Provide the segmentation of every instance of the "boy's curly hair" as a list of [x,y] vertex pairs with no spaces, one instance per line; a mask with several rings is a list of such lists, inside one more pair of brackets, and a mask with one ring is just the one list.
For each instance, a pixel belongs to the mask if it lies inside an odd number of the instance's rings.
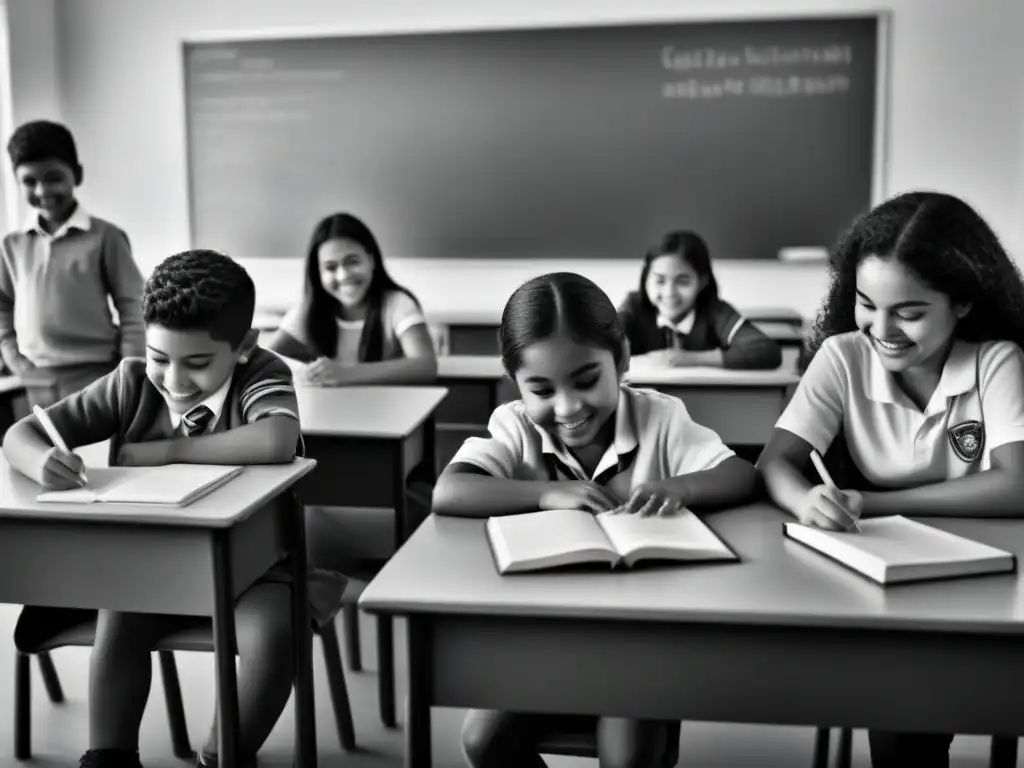
[[143,317],[146,325],[157,325],[174,330],[206,330],[214,340],[229,342],[233,348],[238,348],[251,328],[255,305],[255,286],[244,268],[226,255],[210,250],[189,250],[168,257],[154,271],[146,283],[143,296]]
[[862,259],[872,255],[897,259],[928,286],[947,295],[954,304],[972,303],[970,311],[956,326],[955,336],[968,341],[1009,340],[1024,348],[1024,284],[1019,271],[990,227],[971,206],[954,196],[937,192],[915,191],[896,196],[857,218],[849,229],[841,235],[831,254],[829,291],[822,305],[801,361],[801,368],[806,365],[828,337],[855,330],[856,270]]

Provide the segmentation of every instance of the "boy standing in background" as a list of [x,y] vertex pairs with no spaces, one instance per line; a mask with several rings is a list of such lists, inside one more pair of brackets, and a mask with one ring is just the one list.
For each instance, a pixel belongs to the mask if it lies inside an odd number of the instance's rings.
[[[62,399],[113,370],[122,357],[145,357],[141,299],[144,279],[133,259],[127,235],[114,224],[88,214],[75,197],[75,190],[84,177],[72,133],[62,124],[40,120],[22,124],[13,134],[7,147],[15,175],[33,213],[23,228],[4,237],[0,251],[0,355],[12,373],[24,379],[30,402],[44,407]],[[119,312],[120,330],[114,322],[109,299]]]

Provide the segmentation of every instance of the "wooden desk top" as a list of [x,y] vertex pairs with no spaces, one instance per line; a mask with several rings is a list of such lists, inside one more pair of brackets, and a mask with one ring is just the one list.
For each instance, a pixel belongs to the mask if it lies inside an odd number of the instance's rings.
[[35,519],[165,525],[181,527],[227,528],[244,519],[315,468],[317,461],[310,459],[297,459],[290,464],[249,466],[238,476],[187,506],[177,507],[156,505],[39,503],[36,499],[42,488],[31,480],[10,468],[6,460],[0,456],[0,519],[27,518]]
[[[788,387],[799,382],[799,374],[782,368],[764,371],[730,370],[713,367],[661,368],[641,363],[633,363],[631,369],[627,374],[627,381],[637,386],[650,386],[655,385],[737,387]],[[506,376],[499,356],[450,355],[438,357],[438,375],[440,380],[477,379],[492,379],[496,381]]]
[[[882,587],[783,536],[781,523],[790,517],[771,505],[760,504],[710,515],[705,519],[740,555],[740,563],[667,566],[625,571],[556,572],[499,576],[481,520],[429,517],[391,559],[364,592],[359,604],[370,611],[399,614],[440,613],[646,621],[701,622],[754,625],[920,629],[939,631],[1024,634],[1024,572]],[[1024,556],[1024,520],[927,520],[930,524]]]
[[448,390],[443,387],[401,386],[316,387],[296,386],[303,434],[316,436],[359,437],[405,439],[427,420],[447,395]]

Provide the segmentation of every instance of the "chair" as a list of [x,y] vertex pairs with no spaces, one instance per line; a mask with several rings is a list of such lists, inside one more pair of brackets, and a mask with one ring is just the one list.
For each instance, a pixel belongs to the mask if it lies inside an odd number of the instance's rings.
[[[537,750],[542,754],[591,758],[596,759],[598,755],[596,732],[592,730],[585,731],[567,731],[563,733],[556,733],[541,741]],[[658,768],[674,768],[678,761],[681,730],[681,721],[665,721],[668,728],[668,742],[665,750],[658,762]]]
[[[1016,767],[1018,745],[1016,736],[1007,736],[997,735],[992,737],[989,760],[989,768],[1012,768]],[[852,728],[840,728],[839,741],[836,764],[837,768],[851,768],[852,762]],[[818,728],[816,736],[814,759],[814,768],[827,768],[829,755],[830,729]]]
[[[63,697],[56,671],[48,652],[64,646],[91,646],[94,641],[97,615],[95,611],[68,610],[65,625],[49,637],[35,638],[32,647],[19,647],[16,657],[15,696],[15,759],[28,760],[31,756],[31,684],[29,660],[31,655],[37,655],[51,702],[60,703]],[[213,651],[212,619],[183,616],[181,629],[163,638],[156,646],[167,706],[173,753],[177,758],[185,760],[193,757],[186,724],[174,651]],[[335,625],[332,619],[314,632],[320,639],[324,655],[328,685],[335,716],[335,723],[340,744],[348,753],[356,749],[354,728]]]

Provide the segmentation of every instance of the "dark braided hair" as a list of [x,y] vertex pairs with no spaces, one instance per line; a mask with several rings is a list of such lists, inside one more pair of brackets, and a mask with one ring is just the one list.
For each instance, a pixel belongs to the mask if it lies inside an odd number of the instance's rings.
[[972,207],[954,196],[937,192],[916,191],[896,196],[856,219],[833,248],[830,263],[831,284],[812,331],[801,365],[805,368],[827,337],[855,330],[856,270],[862,260],[870,255],[897,259],[929,287],[948,296],[953,304],[972,304],[970,311],[956,326],[955,335],[967,341],[1009,340],[1024,348],[1024,284],[1019,271],[990,227]]
[[255,286],[244,268],[226,255],[210,250],[189,250],[168,257],[154,271],[146,283],[143,296],[143,318],[146,325],[157,325],[173,330],[206,330],[214,340],[229,342],[234,350],[240,345],[251,328],[255,305]]

